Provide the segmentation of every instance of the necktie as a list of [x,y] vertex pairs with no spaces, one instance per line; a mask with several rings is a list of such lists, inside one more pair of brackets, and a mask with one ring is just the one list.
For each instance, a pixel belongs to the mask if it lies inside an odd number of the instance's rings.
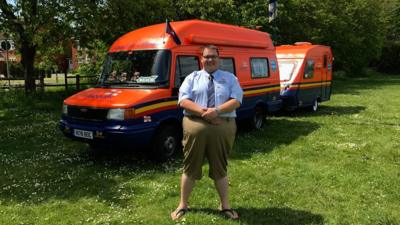
[[210,74],[209,79],[208,87],[207,92],[208,98],[207,107],[210,108],[214,107],[215,105],[215,92],[213,80],[214,78],[212,74]]

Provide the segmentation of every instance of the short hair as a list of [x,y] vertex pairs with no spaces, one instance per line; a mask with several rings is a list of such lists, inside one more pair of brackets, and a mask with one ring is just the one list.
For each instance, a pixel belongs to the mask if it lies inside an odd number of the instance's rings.
[[216,51],[219,57],[219,50],[217,46],[211,44],[209,45],[204,46],[201,48],[202,52],[203,53],[205,49],[212,49]]

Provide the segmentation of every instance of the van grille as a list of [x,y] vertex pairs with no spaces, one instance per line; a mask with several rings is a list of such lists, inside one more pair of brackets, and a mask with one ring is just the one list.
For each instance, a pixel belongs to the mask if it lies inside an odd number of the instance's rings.
[[83,107],[73,106],[68,106],[68,115],[71,117],[78,119],[88,120],[95,121],[105,121],[107,117],[108,109],[94,108]]

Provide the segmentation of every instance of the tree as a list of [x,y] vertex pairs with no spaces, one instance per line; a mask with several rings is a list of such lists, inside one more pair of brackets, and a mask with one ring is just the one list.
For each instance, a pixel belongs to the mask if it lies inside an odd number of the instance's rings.
[[24,70],[25,85],[25,89],[27,93],[36,91],[35,90],[34,63],[36,52],[39,46],[51,46],[51,43],[57,42],[58,40],[68,38],[70,27],[70,25],[66,19],[69,4],[67,1],[59,0],[16,0],[14,1],[0,0],[0,22],[5,30],[12,34],[15,39],[18,48],[21,54],[21,59]]
[[328,45],[332,47],[335,57],[335,67],[349,72],[352,74],[360,74],[365,66],[366,68],[372,60],[378,57],[383,45],[385,37],[384,21],[382,19],[382,8],[381,3],[373,0],[335,0],[325,1],[311,0],[307,1],[291,0],[284,3],[278,20],[279,34],[279,42],[289,41],[291,43],[298,41],[309,41],[315,43]]
[[387,0],[383,2],[384,6],[385,18],[386,25],[385,26],[387,30],[386,33],[386,38],[382,52],[381,57],[372,65],[376,66],[379,71],[384,72],[398,74],[400,73],[400,67],[398,66],[400,63],[400,0]]
[[[87,46],[99,40],[103,41],[109,45],[122,35],[128,32],[141,27],[164,22],[166,18],[175,18],[175,12],[170,0],[139,0],[131,1],[123,0],[103,1],[93,0],[91,1],[75,1],[71,6],[71,10],[75,14],[71,14],[69,20],[74,22],[74,35],[80,42],[81,46]],[[161,10],[152,10],[154,9],[163,9]]]
[[314,0],[287,0],[278,2],[278,17],[272,23],[268,23],[268,1],[262,0],[229,0],[225,1],[217,0],[180,0],[175,2],[179,11],[180,19],[197,18],[249,27],[261,26],[262,30],[270,33],[275,43],[280,44],[290,44],[300,41],[309,41],[316,44],[322,44],[331,46],[335,55],[335,68],[345,70],[354,74],[360,73],[364,67],[368,66],[371,61],[379,57],[385,39],[386,31],[383,16],[382,3],[374,0],[330,0],[326,1]]

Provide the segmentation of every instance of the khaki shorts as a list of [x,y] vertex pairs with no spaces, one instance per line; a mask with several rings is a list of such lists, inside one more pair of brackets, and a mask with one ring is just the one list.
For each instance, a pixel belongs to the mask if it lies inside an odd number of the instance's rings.
[[202,175],[202,167],[204,158],[207,158],[209,165],[209,177],[215,180],[221,179],[227,175],[228,156],[233,146],[236,132],[236,125],[235,118],[222,118],[222,124],[218,125],[212,125],[205,121],[199,117],[191,117],[185,116],[183,120],[183,141],[184,165],[183,172],[188,176],[194,179],[201,179]]

